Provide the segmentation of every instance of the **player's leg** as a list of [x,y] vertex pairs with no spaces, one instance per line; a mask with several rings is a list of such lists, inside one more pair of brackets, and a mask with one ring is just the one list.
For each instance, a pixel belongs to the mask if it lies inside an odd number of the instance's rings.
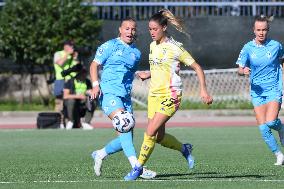
[[276,104],[272,102],[270,102],[265,104],[265,100],[261,105],[257,106],[254,107],[254,109],[256,117],[262,137],[265,142],[269,148],[275,155],[277,159],[277,161],[275,164],[275,165],[282,164],[284,159],[284,157],[280,149],[274,136],[273,135],[269,126],[271,120],[267,121],[268,118],[271,119],[275,120],[278,114],[278,110],[276,113],[274,110],[271,110],[271,106],[272,107]]
[[[266,118],[267,122],[266,123],[269,128],[278,131],[280,140],[281,145],[283,141],[283,126],[280,119],[278,117],[279,112],[281,105],[282,104],[278,101],[272,100],[266,104],[267,106]],[[277,161],[276,161],[275,165],[282,165],[284,162],[284,156],[280,149],[280,147],[277,152],[275,152],[276,157]]]
[[149,120],[147,129],[145,133],[144,134],[144,138],[143,142],[141,146],[140,153],[138,160],[139,164],[138,162],[129,174],[124,177],[126,181],[127,180],[135,180],[142,174],[143,166],[147,161],[150,157],[150,156],[154,149],[156,141],[156,137],[157,131],[159,127],[164,126],[165,122],[169,119],[169,117],[160,113],[156,113],[153,118]]
[[[194,159],[192,155],[192,145],[188,143],[184,144],[183,144],[174,136],[167,133],[165,133],[165,127],[160,127],[158,131],[157,140],[158,143],[165,147],[176,150],[181,152],[182,154],[186,159],[188,163],[189,168],[193,168],[194,164]],[[172,117],[178,109],[181,102],[181,95],[174,95],[176,96],[165,97],[161,99],[160,107],[156,111],[171,117]]]
[[183,144],[175,137],[174,136],[167,133],[165,133],[163,139],[160,141],[158,141],[156,142],[167,148],[169,148],[175,150],[176,150],[182,153],[182,154],[186,159],[188,163],[189,168],[192,169],[194,166],[194,157],[192,155],[192,149],[193,149],[191,144],[187,143]]
[[270,128],[277,131],[278,133],[281,145],[284,146],[284,127],[281,121],[278,117],[279,112],[281,108],[282,101],[282,97],[281,93],[279,94],[271,95],[269,99],[268,98],[267,109],[266,118],[267,124]]
[[[104,147],[98,150],[96,150],[92,153],[92,157],[94,160],[94,170],[97,176],[100,176],[101,174],[101,169],[103,160],[107,157],[107,156],[120,151],[122,150],[122,147],[121,142],[119,136],[117,136],[117,137],[108,142]],[[122,106],[122,104],[119,105],[119,98],[117,101],[116,97],[110,94],[105,94],[100,96],[99,102],[105,114],[111,119],[113,115],[112,116],[112,112],[115,112],[116,109],[120,109],[116,107]],[[118,104],[117,102],[118,100]]]
[[92,157],[94,160],[94,170],[97,176],[100,176],[101,174],[102,162],[107,156],[120,151],[122,150],[122,147],[120,142],[120,138],[118,137],[115,138],[106,144],[106,146],[98,150],[94,151],[93,150]]

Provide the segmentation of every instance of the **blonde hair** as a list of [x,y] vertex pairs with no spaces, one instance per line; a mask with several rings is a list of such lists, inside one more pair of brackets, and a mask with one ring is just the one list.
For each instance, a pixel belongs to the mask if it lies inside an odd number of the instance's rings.
[[183,33],[189,37],[191,36],[187,33],[187,32],[183,24],[181,19],[176,18],[170,10],[166,9],[161,9],[160,11],[152,16],[151,15],[150,21],[152,20],[157,22],[158,23],[162,26],[167,26],[168,24],[168,22],[177,30],[182,33]]

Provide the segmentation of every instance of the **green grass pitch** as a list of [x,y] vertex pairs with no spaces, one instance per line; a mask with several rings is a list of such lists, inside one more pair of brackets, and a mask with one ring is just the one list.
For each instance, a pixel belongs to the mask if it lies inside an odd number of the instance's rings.
[[[192,171],[188,170],[186,162],[179,152],[164,148],[157,144],[155,149],[150,159],[147,163],[147,167],[157,172],[157,177],[152,180],[139,180],[131,182],[126,182],[122,179],[130,170],[130,165],[122,152],[109,156],[103,163],[103,172],[101,177],[95,177],[93,170],[93,162],[90,155],[93,150],[100,148],[115,136],[112,129],[96,129],[92,131],[74,130],[70,131],[56,130],[0,130],[0,188],[19,189],[52,188],[56,189],[91,188],[115,189],[124,188],[153,188],[157,189],[172,188],[198,188],[207,189],[216,188],[239,189],[284,188],[284,167],[277,167],[273,165],[276,159],[269,151],[260,137],[257,127],[228,127],[216,128],[170,128],[166,130],[184,142],[191,142],[194,146],[193,154],[196,160],[196,166]],[[139,152],[143,134],[143,129],[135,129],[135,145]],[[277,139],[278,135],[274,133]]]

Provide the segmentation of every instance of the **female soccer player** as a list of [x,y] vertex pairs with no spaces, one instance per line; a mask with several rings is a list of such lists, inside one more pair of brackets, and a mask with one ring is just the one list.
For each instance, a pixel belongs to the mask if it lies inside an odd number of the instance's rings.
[[[134,74],[140,60],[141,52],[136,47],[134,43],[136,31],[136,24],[135,20],[131,18],[127,18],[122,21],[119,30],[119,37],[108,41],[103,44],[98,48],[94,59],[90,67],[90,72],[93,88],[91,94],[91,98],[99,98],[101,106],[105,114],[112,120],[116,114],[124,110],[132,113],[131,95],[132,83],[134,78]],[[136,153],[132,139],[133,134],[132,130],[126,133],[118,133],[118,137],[112,140],[103,148],[92,153],[92,156],[95,162],[94,169],[97,176],[101,175],[102,160],[107,156],[122,150],[123,150],[133,168],[137,161]],[[156,176],[156,173],[152,171],[144,169],[142,177],[147,178],[152,178]],[[98,66],[102,66],[102,71],[99,84],[98,71]]]
[[149,158],[155,146],[155,143],[158,143],[165,147],[181,152],[188,162],[189,168],[193,168],[194,164],[193,156],[191,156],[192,146],[191,144],[183,144],[173,136],[165,132],[165,124],[174,114],[178,109],[181,102],[182,92],[181,88],[182,84],[179,74],[180,66],[180,62],[194,69],[197,74],[200,85],[200,93],[202,101],[207,104],[212,104],[212,98],[208,93],[206,88],[205,77],[202,69],[199,65],[183,47],[182,44],[176,41],[171,37],[167,35],[167,26],[168,22],[174,26],[179,32],[185,32],[179,20],[178,21],[169,10],[163,9],[151,17],[149,23],[149,31],[153,41],[150,45],[150,52],[149,56],[150,72],[138,72],[137,74],[142,80],[151,78],[150,84],[150,88],[148,96],[148,126],[144,135],[144,140],[140,152],[138,162],[129,174],[125,176],[125,180],[135,180],[142,174],[143,166]]
[[282,70],[281,65],[283,61],[283,54],[284,54],[282,46],[279,42],[267,38],[269,27],[269,18],[262,16],[255,18],[253,30],[256,38],[244,45],[241,51],[236,64],[240,66],[238,71],[240,75],[250,75],[251,91],[252,102],[257,122],[261,134],[264,141],[265,141],[269,148],[275,155],[277,159],[275,165],[282,165],[284,161],[284,157],[271,131],[271,129],[278,131],[281,144],[284,145],[284,129],[278,116],[282,101]]

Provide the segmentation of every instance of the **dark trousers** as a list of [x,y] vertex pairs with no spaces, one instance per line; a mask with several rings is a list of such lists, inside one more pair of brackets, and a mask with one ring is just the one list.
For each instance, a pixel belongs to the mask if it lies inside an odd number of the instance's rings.
[[92,118],[94,113],[95,108],[91,111],[87,110],[85,103],[86,102],[81,100],[75,99],[64,99],[65,116],[71,121],[75,124],[74,125],[75,128],[80,127],[80,121],[81,117],[84,117],[85,121],[84,119],[85,122],[90,124]]

